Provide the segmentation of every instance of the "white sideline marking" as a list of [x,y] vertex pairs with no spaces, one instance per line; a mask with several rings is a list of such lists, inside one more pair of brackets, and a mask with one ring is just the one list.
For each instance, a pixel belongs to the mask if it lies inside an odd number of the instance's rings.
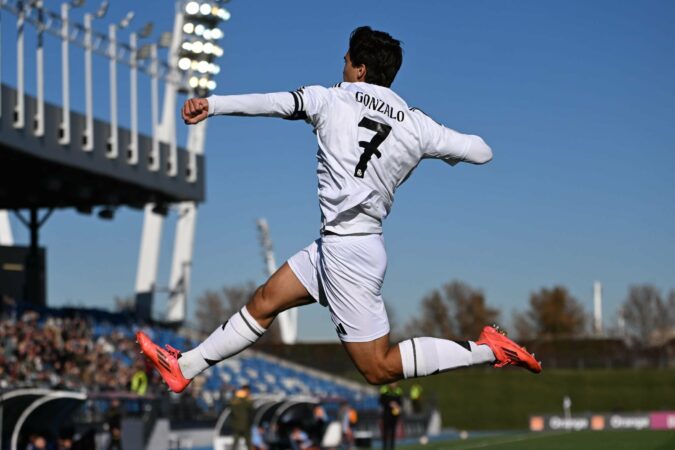
[[[567,432],[558,432],[554,433],[548,432],[536,433],[532,432],[525,435],[519,435],[515,437],[492,441],[488,442],[476,443],[472,445],[470,443],[466,443],[470,445],[465,446],[453,447],[451,450],[465,450],[475,449],[494,446],[498,446],[504,444],[536,439],[544,437],[559,436],[557,435],[567,434]],[[438,450],[450,450],[442,448]]]

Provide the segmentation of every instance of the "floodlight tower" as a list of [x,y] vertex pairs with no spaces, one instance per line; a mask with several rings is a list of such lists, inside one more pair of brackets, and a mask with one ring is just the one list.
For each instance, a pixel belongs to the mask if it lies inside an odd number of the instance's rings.
[[[281,313],[276,317],[280,325],[281,339],[284,344],[295,344],[297,340],[298,308],[291,308]],[[272,241],[270,235],[268,223],[265,218],[260,218],[257,222],[260,235],[260,240],[264,255],[267,276],[271,276],[277,269],[277,267],[274,255]]]
[[[218,28],[222,22],[230,19],[230,12],[222,6],[227,0],[181,0],[176,3],[176,13],[171,41],[168,47],[170,68],[179,68],[188,82],[184,85],[167,82],[165,87],[162,120],[156,127],[156,138],[169,145],[168,171],[176,175],[176,118],[177,94],[186,93],[190,96],[206,97],[217,87],[213,77],[221,71],[215,60],[223,55],[223,49],[218,44],[225,34]],[[169,287],[169,301],[165,320],[179,323],[185,319],[193,251],[193,246],[198,206],[193,202],[184,202],[174,206],[178,214]],[[164,217],[158,212],[164,212],[166,205],[147,205],[145,211],[145,218],[137,279],[137,295],[152,295],[156,288],[156,277],[162,228]],[[187,141],[188,159],[188,179],[197,180],[197,155],[203,154],[206,134],[206,121],[189,128]]]

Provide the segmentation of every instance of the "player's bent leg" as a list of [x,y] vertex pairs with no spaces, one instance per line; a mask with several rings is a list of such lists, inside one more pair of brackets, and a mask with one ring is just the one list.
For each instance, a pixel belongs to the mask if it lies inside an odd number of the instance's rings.
[[421,377],[472,365],[494,362],[495,358],[490,348],[486,345],[479,345],[470,341],[457,341],[427,337],[409,339],[391,347],[389,343],[389,335],[367,342],[342,342],[345,348],[353,361],[366,380],[371,384],[379,385],[389,383],[404,378]]
[[541,366],[530,353],[508,338],[495,327],[485,327],[478,341],[457,341],[427,337],[414,338],[403,341],[395,346],[390,346],[388,335],[369,342],[343,342],[344,347],[359,370],[369,383],[379,385],[405,378],[421,377],[469,366],[490,363],[497,367],[509,365],[517,365],[536,373],[541,372]]
[[284,310],[314,302],[307,290],[299,281],[286,262],[264,285],[257,289],[250,302],[220,326],[203,342],[197,347],[187,352],[167,351],[154,344],[150,339],[141,332],[137,333],[137,340],[141,346],[142,351],[159,371],[163,378],[174,392],[180,392],[189,384],[190,380],[209,367],[242,351],[254,343],[261,337],[277,315]]
[[268,281],[257,289],[252,299],[247,305],[247,310],[263,328],[268,328],[279,313],[291,308],[304,305],[309,304],[314,302],[304,285],[300,282],[288,264],[284,263],[268,280]]
[[376,385],[386,384],[403,378],[403,370],[401,356],[398,346],[391,346],[389,340],[388,334],[377,339],[366,342],[342,342],[343,346],[358,369],[368,383]]

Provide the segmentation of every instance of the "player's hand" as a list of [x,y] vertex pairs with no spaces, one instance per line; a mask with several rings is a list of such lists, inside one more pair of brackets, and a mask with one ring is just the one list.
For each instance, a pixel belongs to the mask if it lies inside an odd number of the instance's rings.
[[182,117],[185,123],[189,125],[196,124],[204,120],[208,117],[209,104],[207,99],[203,98],[193,98],[186,101],[185,102],[182,109]]

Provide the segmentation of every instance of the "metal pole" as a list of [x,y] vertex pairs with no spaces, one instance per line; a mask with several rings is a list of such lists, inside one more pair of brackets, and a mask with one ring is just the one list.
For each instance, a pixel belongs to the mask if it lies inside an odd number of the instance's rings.
[[158,81],[157,44],[151,44],[151,82],[151,105],[152,137],[152,146],[149,158],[149,170],[154,171],[159,170],[160,162],[159,140],[157,135],[158,127]]
[[133,32],[129,36],[130,44],[130,60],[131,64],[130,69],[130,113],[131,131],[130,142],[128,150],[128,154],[127,163],[135,165],[138,161],[138,115],[137,72],[137,34]]
[[63,103],[60,129],[59,144],[67,146],[70,142],[70,106],[69,83],[69,4],[64,2],[61,6],[61,36],[62,64],[61,68],[62,74],[62,99]]
[[34,120],[34,134],[39,137],[44,136],[44,44],[44,13],[42,0],[38,0],[36,3],[36,7],[38,11],[38,20],[39,24],[37,32],[36,66],[37,96],[37,103],[36,114]]
[[149,302],[151,305],[155,290],[161,245],[161,239],[164,217],[153,212],[154,204],[149,204],[145,206],[144,217],[144,221],[141,240],[138,263],[135,289],[137,302],[144,297],[150,296]]
[[18,11],[17,28],[17,96],[14,114],[14,121],[13,126],[16,128],[23,128],[25,124],[24,103],[24,93],[25,89],[24,80],[24,34],[25,14],[23,1],[18,1],[17,4]]
[[[2,59],[0,54],[0,119],[2,116],[2,85],[1,81],[2,77],[2,64],[1,66]],[[2,49],[2,16],[0,13],[0,49]],[[0,4],[4,3],[4,0],[0,0]],[[1,425],[0,423],[0,427],[1,429]]]
[[117,158],[118,154],[118,128],[117,105],[117,78],[116,39],[116,24],[109,24],[109,50],[110,86],[110,136],[108,142],[108,146],[107,157],[113,159]]
[[0,245],[5,246],[10,246],[14,245],[14,242],[11,225],[9,218],[8,212],[5,210],[0,210]]
[[92,151],[94,147],[93,136],[93,120],[92,65],[92,23],[93,17],[91,13],[84,14],[85,40],[85,100],[86,120],[83,141],[83,151]]

